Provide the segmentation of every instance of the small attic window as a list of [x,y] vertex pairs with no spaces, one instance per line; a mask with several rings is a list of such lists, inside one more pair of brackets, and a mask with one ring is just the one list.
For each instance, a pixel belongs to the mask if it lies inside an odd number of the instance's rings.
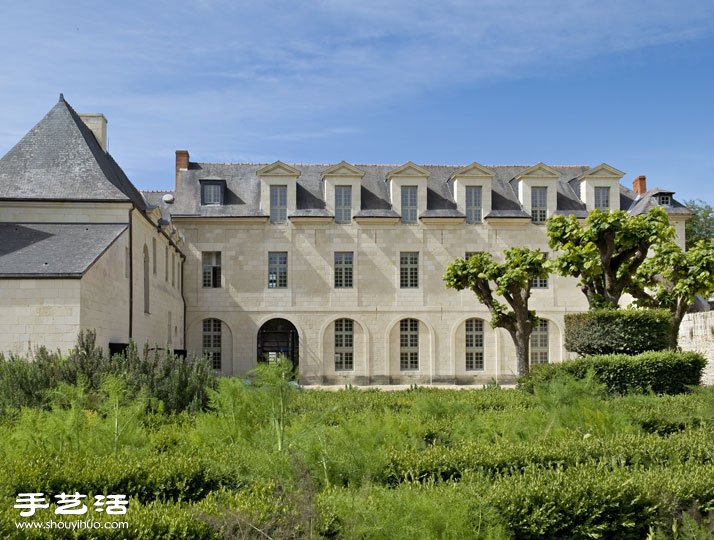
[[670,206],[672,202],[672,198],[670,194],[663,194],[658,196],[658,201],[661,206]]
[[225,180],[200,180],[201,190],[201,205],[223,205],[224,201],[225,184]]

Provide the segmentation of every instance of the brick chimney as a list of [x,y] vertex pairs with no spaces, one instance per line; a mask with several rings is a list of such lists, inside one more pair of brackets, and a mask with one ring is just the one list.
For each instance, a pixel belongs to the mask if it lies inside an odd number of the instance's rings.
[[186,150],[176,150],[176,188],[178,191],[179,183],[180,170],[187,170],[189,167],[189,152]]
[[636,177],[633,181],[633,188],[636,193],[640,196],[644,195],[647,191],[646,180],[646,176],[642,175]]

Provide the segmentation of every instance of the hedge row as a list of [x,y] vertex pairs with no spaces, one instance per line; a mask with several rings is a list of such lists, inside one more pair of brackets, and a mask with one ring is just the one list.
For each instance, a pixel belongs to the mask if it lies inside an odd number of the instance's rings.
[[235,488],[243,484],[226,456],[224,465],[211,460],[174,453],[164,453],[150,456],[116,455],[98,457],[66,456],[27,456],[23,459],[4,458],[0,463],[3,474],[0,478],[0,496],[14,496],[19,492],[68,493],[78,491],[82,493],[121,493],[143,502],[156,500],[169,501],[197,501],[206,497],[209,493],[222,487]]
[[585,378],[591,370],[597,382],[604,384],[609,394],[618,395],[633,393],[645,393],[651,391],[660,394],[675,394],[687,392],[689,386],[699,385],[706,360],[700,353],[690,352],[660,351],[662,352],[647,352],[636,356],[620,355],[609,355],[593,356],[567,361],[561,363],[535,366],[527,375],[520,377],[518,387],[532,393],[539,384],[545,383],[562,374],[567,374],[579,379]]
[[670,347],[673,324],[671,313],[663,309],[597,309],[582,313],[566,314],[565,319],[564,343],[566,350],[584,355],[613,354],[625,354],[634,355],[653,350],[664,350]]
[[701,429],[676,433],[666,438],[650,434],[627,434],[605,439],[590,437],[561,438],[555,443],[550,440],[498,444],[477,442],[450,447],[436,446],[421,450],[395,450],[391,452],[388,463],[382,477],[382,481],[392,486],[407,482],[453,481],[472,473],[488,476],[495,474],[510,474],[517,473],[531,466],[546,468],[566,468],[580,464],[601,462],[613,467],[651,466],[675,463],[714,463],[714,434],[711,430]]

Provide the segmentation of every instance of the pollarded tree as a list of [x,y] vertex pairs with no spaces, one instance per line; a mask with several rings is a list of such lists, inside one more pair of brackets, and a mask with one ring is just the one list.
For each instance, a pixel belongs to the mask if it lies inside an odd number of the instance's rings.
[[[478,252],[467,259],[459,258],[448,265],[444,277],[447,287],[459,290],[468,289],[475,293],[480,302],[487,306],[491,314],[491,325],[495,328],[504,328],[511,336],[516,348],[518,374],[523,375],[529,371],[530,336],[538,319],[534,311],[528,310],[532,279],[548,277],[547,254],[539,250],[533,250],[526,248],[510,248],[504,252],[505,263],[497,263],[489,252]],[[496,298],[497,295],[505,299],[510,308]]]
[[674,230],[665,211],[657,207],[645,214],[633,216],[623,211],[605,212],[596,209],[590,212],[584,227],[575,216],[553,216],[546,222],[550,248],[559,251],[559,256],[553,260],[553,267],[560,275],[577,277],[591,309],[606,307],[617,308],[621,296],[633,289],[636,272],[644,262],[651,247],[674,238]]
[[632,291],[638,305],[644,307],[661,307],[671,310],[673,321],[673,334],[671,338],[671,345],[674,350],[677,346],[679,328],[683,318],[698,295],[708,298],[714,294],[714,239],[699,241],[685,252],[674,241],[658,245],[654,249],[654,255],[648,258],[637,272],[635,283],[638,287]]

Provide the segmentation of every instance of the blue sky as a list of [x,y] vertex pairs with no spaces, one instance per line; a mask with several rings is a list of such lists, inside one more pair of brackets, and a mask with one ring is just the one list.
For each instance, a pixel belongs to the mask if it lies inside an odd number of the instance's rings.
[[30,0],[3,5],[0,37],[3,62],[0,83],[0,154],[4,154],[54,105],[60,91],[79,112],[103,112],[109,120],[109,150],[140,189],[172,188],[175,149],[189,149],[193,161],[254,161],[387,163],[464,164],[476,161],[486,164],[598,164],[604,161],[626,172],[626,185],[638,174],[648,175],[648,185],[673,188],[679,199],[703,198],[714,204],[714,3],[710,1],[662,1],[626,0],[517,2],[506,0],[261,1],[181,0],[61,3]]

